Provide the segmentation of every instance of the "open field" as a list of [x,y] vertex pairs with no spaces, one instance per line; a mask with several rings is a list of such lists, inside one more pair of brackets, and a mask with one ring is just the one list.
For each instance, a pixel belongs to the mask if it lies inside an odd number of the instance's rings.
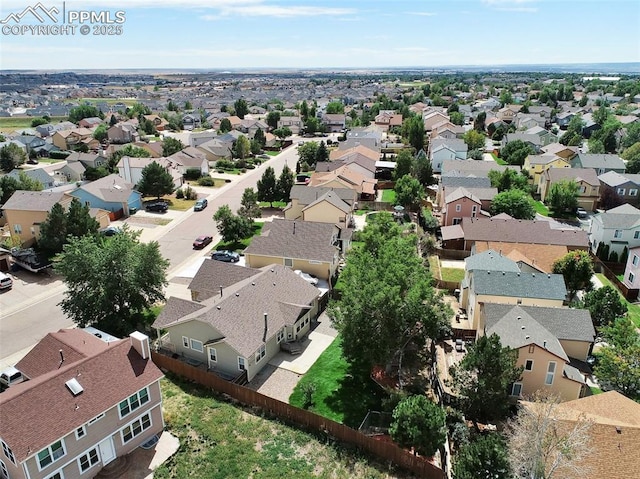
[[[32,128],[31,125],[32,120],[38,117],[24,116],[19,117],[0,117],[0,131],[9,133],[22,128]],[[51,123],[57,123],[67,119],[66,117],[51,117]]]

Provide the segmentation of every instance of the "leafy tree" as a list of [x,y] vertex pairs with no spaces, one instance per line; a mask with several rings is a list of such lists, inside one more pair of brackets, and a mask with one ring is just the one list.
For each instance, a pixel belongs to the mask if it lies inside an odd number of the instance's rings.
[[495,196],[491,205],[491,214],[496,215],[502,213],[506,213],[517,219],[523,219],[530,220],[535,218],[536,213],[533,200],[527,192],[519,189],[511,189],[502,192]]
[[175,188],[172,176],[160,164],[154,161],[144,167],[141,173],[141,179],[137,186],[137,190],[144,196],[154,196],[159,199],[161,196],[172,194]]
[[[624,200],[617,193],[613,188],[603,187],[604,188],[601,192],[600,200],[599,204],[599,208],[606,210],[608,210],[624,204]],[[629,162],[627,165],[627,172],[629,172]],[[640,156],[639,158],[638,166],[640,167]]]
[[162,156],[167,157],[172,155],[183,150],[185,146],[182,141],[176,138],[169,137],[165,137],[162,144]]
[[310,141],[311,142],[306,142],[297,146],[297,149],[299,157],[299,161],[302,163],[306,163],[310,166],[313,167],[315,164],[317,156],[317,151],[319,148],[318,142]]
[[468,352],[459,364],[450,367],[451,386],[459,394],[463,410],[467,418],[482,421],[490,421],[502,419],[506,416],[509,408],[509,395],[512,384],[520,378],[523,371],[523,367],[517,367],[518,351],[501,345],[499,335],[493,334],[489,336],[481,336],[475,344],[470,347]]
[[454,479],[510,479],[513,477],[509,460],[507,444],[502,436],[497,433],[491,433],[476,437],[473,441],[461,446],[455,457],[453,472]]
[[178,106],[173,100],[169,100],[168,104],[167,105],[167,110],[170,111],[178,112],[179,111],[179,107]]
[[42,117],[40,117],[32,119],[31,123],[31,127],[35,128],[36,127],[41,125],[46,124],[49,122],[48,120]]
[[437,184],[437,179],[433,175],[433,169],[431,163],[428,158],[424,150],[420,150],[417,155],[415,160],[413,173],[420,183],[425,187],[432,185]]
[[45,221],[40,224],[40,235],[38,239],[38,246],[45,252],[50,255],[54,255],[63,251],[63,247],[66,242],[67,221],[67,217],[63,207],[59,203],[55,203],[49,212]]
[[600,140],[592,137],[588,141],[588,143],[589,153],[594,154],[604,154],[605,152],[605,148],[604,143]]
[[238,242],[245,238],[250,237],[253,232],[253,219],[246,216],[234,215],[228,205],[222,205],[216,212],[213,217],[217,224],[217,228],[222,237],[223,241],[228,242]]
[[421,116],[415,116],[410,118],[409,118],[403,122],[403,136],[406,136],[408,142],[415,150],[417,152],[423,149],[425,144],[425,129],[423,120]]
[[6,172],[9,172],[25,163],[26,159],[26,154],[19,146],[14,143],[10,143],[0,148],[0,169]]
[[397,180],[394,189],[396,196],[396,203],[410,209],[414,209],[419,205],[425,194],[424,189],[419,181],[415,178],[408,174]]
[[150,120],[141,115],[139,118],[139,129],[144,133],[147,135],[153,135],[157,134],[157,131],[155,126],[153,122]]
[[640,122],[637,121],[630,124],[626,127],[626,132],[621,142],[621,147],[625,149],[635,144],[640,142]]
[[583,138],[582,135],[582,131],[586,123],[585,123],[580,114],[573,116],[568,125],[566,131],[559,140],[560,143],[567,146],[575,146],[580,144]]
[[227,118],[223,118],[220,123],[219,132],[224,133],[231,131],[233,128],[231,123],[229,119]]
[[249,114],[248,106],[246,100],[245,100],[241,98],[234,102],[234,107],[236,114],[240,119],[244,119],[245,115]]
[[300,114],[302,118],[303,122],[304,122],[308,119],[309,113],[309,109],[308,104],[306,100],[303,100],[300,106]]
[[315,117],[310,117],[306,120],[305,125],[305,129],[306,133],[310,134],[314,134],[317,132],[321,131],[322,127],[321,123],[319,119]]
[[593,263],[588,252],[580,250],[573,250],[553,263],[553,273],[563,275],[564,279],[570,298],[573,298],[578,290],[586,288],[591,282],[591,278],[594,274],[593,267]]
[[503,107],[506,105],[514,103],[513,102],[513,97],[510,91],[505,89],[501,93],[499,99]]
[[96,107],[89,105],[81,105],[70,109],[68,117],[69,121],[76,123],[80,121],[85,118],[100,117],[100,112]]
[[118,122],[118,120],[114,114],[112,114],[109,121],[109,126],[113,126],[117,124]]
[[40,191],[44,188],[41,182],[28,176],[24,171],[20,171],[17,179],[12,176],[0,176],[0,204],[4,204],[13,194],[16,190],[31,191]]
[[139,243],[139,232],[132,232],[125,228],[122,233],[109,238],[105,238],[94,235],[71,239],[57,259],[55,265],[55,271],[62,275],[67,288],[64,298],[60,304],[64,313],[70,317],[79,327],[94,325],[114,335],[123,336],[138,328],[144,311],[159,301],[164,301],[163,288],[167,285],[166,272],[170,262],[161,256],[158,242]]
[[184,105],[184,110],[189,111],[193,109],[192,103],[190,101],[186,101]]
[[528,144],[521,140],[514,140],[506,144],[505,147],[501,149],[500,156],[506,162],[511,165],[515,165],[522,166],[527,156],[535,153],[532,147]]
[[620,156],[627,161],[627,165],[626,172],[635,174],[640,172],[640,142],[637,142],[624,150]]
[[110,157],[108,161],[108,167],[111,172],[117,171],[117,164],[123,156],[135,157],[144,158],[148,158],[152,155],[145,149],[128,144],[114,152]]
[[399,152],[396,158],[396,164],[394,174],[395,178],[399,179],[406,175],[410,175],[412,171],[413,167],[414,160],[413,156],[409,150],[404,149]]
[[240,135],[235,142],[233,148],[233,153],[236,158],[243,159],[247,158],[251,152],[251,148],[249,140],[244,135]]
[[315,163],[329,161],[329,153],[324,142],[325,141],[321,141],[316,151],[315,156]]
[[100,124],[95,129],[93,134],[93,138],[101,142],[105,141],[107,138],[107,126],[104,124]]
[[288,127],[281,127],[283,128],[278,128],[273,131],[273,134],[281,140],[283,140],[288,137],[292,135],[292,130]]
[[340,101],[332,101],[327,104],[325,111],[328,114],[343,114],[344,112],[344,104]]
[[266,143],[266,138],[264,133],[262,129],[258,128],[255,133],[253,139],[254,140],[261,146],[259,147],[264,147]]
[[562,215],[566,213],[575,211],[578,205],[577,199],[579,186],[578,183],[570,179],[566,179],[553,183],[551,186],[545,202],[547,203],[555,215]]
[[413,447],[414,452],[429,457],[433,456],[446,441],[446,415],[443,409],[423,395],[415,395],[404,398],[394,409],[392,415],[393,419],[389,430],[392,440],[402,447]]
[[278,200],[280,201],[287,202],[290,200],[290,193],[293,186],[295,182],[294,174],[289,167],[285,165],[277,182],[276,188]]
[[261,217],[261,210],[259,206],[258,199],[258,193],[252,188],[246,188],[243,193],[241,201],[241,206],[238,211],[238,215],[252,219],[259,218]]
[[588,292],[584,295],[582,304],[584,308],[589,310],[595,328],[598,329],[613,324],[616,318],[623,317],[627,311],[627,306],[621,299],[620,294],[613,288],[607,285]]
[[259,142],[254,139],[253,139],[251,140],[250,141],[250,153],[255,156],[261,153],[262,149],[262,148]]
[[489,171],[488,176],[491,182],[491,186],[497,188],[499,192],[514,189],[519,189],[525,191],[529,189],[528,179],[525,174],[519,173],[512,169],[508,168],[502,172],[495,170]]
[[274,169],[270,166],[266,168],[266,169],[261,178],[257,183],[257,193],[259,201],[269,202],[271,207],[273,206],[273,202],[278,200],[278,191],[277,182]]
[[479,132],[484,132],[485,128],[486,116],[486,112],[483,111],[479,113],[478,114],[474,120],[474,130],[478,131]]
[[267,125],[273,130],[277,129],[277,125],[279,120],[280,120],[280,112],[278,111],[272,111],[267,114],[266,121]]
[[590,431],[593,423],[582,418],[573,421],[573,426],[557,427],[559,422],[563,417],[558,407],[559,398],[541,393],[537,393],[530,404],[520,406],[516,417],[508,423],[506,433],[510,461],[513,471],[517,472],[519,477],[531,479],[547,479],[571,477],[585,477],[587,470],[583,467],[584,459],[591,454],[591,442]]
[[87,167],[85,170],[84,175],[84,179],[90,181],[94,181],[109,175],[109,171],[103,166],[97,167],[99,168]]
[[465,133],[463,137],[464,142],[468,145],[468,150],[473,150],[484,149],[485,143],[485,134],[481,133],[474,129],[475,130],[470,130]]
[[[74,197],[71,202],[68,210],[66,214],[66,236],[81,237],[88,235],[92,235],[97,233],[100,226],[97,220],[90,215],[90,207],[86,204],[82,204],[78,199]],[[58,230],[58,234],[61,234],[59,232],[64,230]]]

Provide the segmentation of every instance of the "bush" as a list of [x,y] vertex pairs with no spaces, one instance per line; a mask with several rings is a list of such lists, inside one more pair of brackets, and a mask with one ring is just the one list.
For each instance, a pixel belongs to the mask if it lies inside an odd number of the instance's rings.
[[49,157],[52,159],[65,159],[69,156],[70,152],[64,151],[53,151],[49,153]]
[[309,382],[302,385],[301,388],[303,396],[303,409],[307,409],[313,405],[313,396],[316,391],[316,386],[314,382]]
[[215,182],[213,178],[209,176],[204,176],[198,179],[198,185],[203,186],[215,186]]
[[256,168],[257,167],[253,164],[247,164],[246,168],[244,169],[252,170]]
[[247,168],[243,168],[239,171],[241,171],[241,173],[245,173],[247,172]]
[[180,188],[178,188],[175,192],[176,197],[177,199],[181,199],[184,198],[184,193],[182,189]]
[[190,186],[186,186],[183,191],[184,197],[185,199],[190,200],[196,200],[198,196],[196,192]]
[[183,175],[186,180],[198,180],[202,175],[201,170],[198,168],[188,168]]
[[236,161],[235,167],[241,169],[242,169],[246,168],[247,162],[248,161],[244,159],[240,159]]
[[235,166],[234,162],[229,160],[221,159],[216,162],[216,168],[219,169],[233,169]]

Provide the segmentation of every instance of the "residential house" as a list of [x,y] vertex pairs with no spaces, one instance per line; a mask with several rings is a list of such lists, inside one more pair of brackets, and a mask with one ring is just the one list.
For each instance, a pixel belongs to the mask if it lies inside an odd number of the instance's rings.
[[449,121],[445,121],[433,125],[430,138],[432,140],[436,138],[445,138],[449,139],[460,138],[464,135],[465,131],[464,127],[455,125]]
[[544,129],[548,122],[548,119],[542,116],[536,115],[528,115],[518,114],[515,119],[515,123],[517,128],[521,130],[527,130],[535,127],[539,127]]
[[623,205],[610,209],[605,212],[594,215],[591,222],[589,234],[591,242],[591,252],[596,253],[601,244],[609,246],[609,253],[615,252],[620,257],[625,249],[630,250],[640,245],[640,210],[629,204],[623,204]]
[[91,328],[61,330],[44,337],[15,367],[29,380],[11,386],[0,395],[0,437],[3,453],[0,463],[0,477],[15,479],[40,479],[93,477],[105,466],[117,458],[128,454],[164,429],[160,383],[163,374],[150,358],[149,338],[138,332],[132,333],[128,339],[117,339]]
[[[205,364],[208,370],[228,379],[246,375],[246,380],[250,382],[261,369],[279,352],[283,343],[297,340],[309,333],[311,320],[317,318],[319,290],[285,266],[273,264],[264,267],[246,278],[241,274],[235,277],[236,282],[220,288],[219,292],[198,303],[170,297],[166,306],[152,325],[155,329],[168,331],[161,341],[162,347],[196,365]],[[229,279],[222,274],[212,276]]]
[[497,163],[486,161],[464,160],[444,160],[442,164],[442,177],[447,176],[467,176],[488,177],[489,171],[494,170],[501,172],[505,171],[507,169],[512,169],[517,172],[521,171],[520,166],[508,165],[498,165]]
[[[215,296],[220,295],[220,288],[224,290],[235,284],[258,274],[261,270],[248,267],[241,267],[231,263],[227,263],[206,258],[202,263],[188,286],[191,296],[191,302],[201,302]],[[193,311],[200,309],[193,306]]]
[[169,158],[144,158],[123,156],[116,165],[118,169],[118,175],[127,182],[134,185],[138,185],[142,179],[142,173],[145,168],[154,162],[162,166],[166,172],[170,174],[173,180],[174,187],[179,189],[183,184],[183,174],[177,164]]
[[610,171],[598,176],[601,185],[600,192],[600,202],[599,207],[602,209],[608,209],[619,205],[625,203],[638,207],[640,204],[638,192],[640,188],[640,174],[621,174],[614,171]]
[[264,121],[246,118],[241,121],[240,127],[238,129],[243,133],[250,139],[254,139],[253,138],[256,132],[260,129],[264,133],[268,132],[269,127]]
[[49,189],[55,187],[55,180],[45,169],[41,168],[35,168],[31,169],[14,169],[6,175],[15,179],[19,181],[20,174],[22,173],[32,180],[39,182],[42,185],[43,189]]
[[71,150],[78,147],[83,144],[86,145],[89,150],[96,150],[99,146],[99,142],[93,138],[93,131],[86,128],[72,128],[74,129],[56,131],[52,136],[52,143],[61,150]]
[[575,112],[568,111],[566,112],[562,112],[557,114],[556,119],[556,121],[560,129],[565,130],[566,130],[568,126],[572,119],[576,114]]
[[[151,158],[159,158],[163,156],[163,141],[149,141],[151,142],[143,141],[133,142],[133,146],[143,149],[148,152]],[[109,148],[115,147],[119,145],[109,145],[108,149]],[[105,152],[106,156],[110,156],[110,155]],[[114,150],[117,151],[118,147]]]
[[85,168],[98,168],[102,166],[105,166],[107,162],[106,157],[93,153],[72,152],[67,156],[66,160],[68,164],[72,163],[77,162],[81,163]]
[[84,177],[86,169],[84,165],[78,161],[73,162],[66,162],[59,168],[53,171],[55,179],[60,182],[67,183],[82,181]]
[[56,124],[49,123],[37,126],[35,130],[44,138],[52,136],[56,131],[67,130],[76,128],[76,125],[74,123],[67,121],[63,121]]
[[516,116],[522,107],[521,105],[506,105],[499,109],[497,113],[497,118],[506,123],[511,123],[515,120]]
[[497,189],[491,187],[491,183],[489,177],[463,176],[442,176],[436,196],[436,204],[440,210],[444,210],[447,196],[459,188],[463,188],[470,193],[477,197],[480,201],[482,205],[482,209],[488,211],[490,207],[492,199],[497,193]]
[[529,397],[538,391],[547,391],[560,397],[562,401],[570,401],[583,397],[588,389],[585,375],[590,374],[591,370],[586,361],[595,339],[595,332],[589,310],[566,308],[484,303],[481,307],[479,331],[482,336],[496,334],[500,337],[502,345],[519,351],[516,365],[523,368],[521,379],[512,384],[510,395],[516,398]]
[[303,127],[304,127],[304,123],[301,117],[297,116],[281,116],[280,120],[278,120],[277,124],[277,128],[283,128],[287,127],[291,130],[292,134],[299,134]]
[[535,134],[528,134],[517,132],[515,133],[509,133],[505,134],[503,138],[501,143],[501,147],[504,148],[506,144],[513,141],[520,140],[525,143],[529,145],[533,150],[536,155],[540,150],[543,145],[543,141],[539,135]]
[[11,234],[19,237],[22,245],[26,247],[33,245],[39,236],[39,230],[40,224],[46,220],[51,209],[57,202],[66,209],[72,200],[72,197],[62,192],[32,191],[28,191],[18,190],[7,200],[2,209],[8,227]]
[[387,131],[391,128],[395,126],[402,127],[402,114],[397,113],[393,110],[381,110],[374,120],[374,123],[384,131]]
[[434,173],[442,173],[442,163],[446,160],[466,160],[467,158],[468,146],[464,141],[456,138],[449,139],[445,138],[436,138],[430,141],[428,152],[429,158]]
[[47,152],[47,148],[44,148],[47,143],[44,139],[38,136],[32,135],[18,135],[13,138],[13,140],[22,143],[28,156],[32,150],[33,151],[40,156],[42,151]]
[[[305,221],[316,221],[340,224],[348,227],[356,205],[357,195],[355,190],[348,188],[315,187],[303,185],[294,185],[291,190],[290,195],[291,202],[284,208],[284,218],[291,220],[301,219]],[[333,198],[327,198],[326,194],[331,194]]]
[[190,131],[197,128],[201,128],[201,119],[200,114],[188,113],[182,116],[183,129]]
[[319,172],[317,171],[312,174],[309,182],[309,186],[319,186],[335,188],[350,188],[356,191],[359,199],[372,201],[375,199],[377,184],[377,180],[360,173],[350,166],[346,165],[340,167],[335,170],[326,172]]
[[629,248],[629,252],[625,268],[623,282],[629,289],[640,289],[640,246]]
[[321,122],[325,127],[326,132],[333,133],[337,132],[341,132],[345,129],[346,125],[346,118],[345,114],[330,114],[324,113],[321,118]]
[[333,223],[316,222],[281,219],[275,219],[265,223],[260,236],[254,237],[249,245],[244,251],[246,265],[255,268],[260,268],[269,265],[283,265],[294,270],[299,270],[322,279],[328,280],[336,274],[340,253],[349,250],[352,230],[347,228],[343,228]]
[[207,130],[203,131],[197,132],[192,132],[189,136],[189,146],[197,148],[204,143],[210,140],[215,139],[218,135],[216,131],[212,130]]
[[477,254],[489,250],[493,250],[515,262],[523,273],[551,273],[553,270],[553,264],[568,253],[568,248],[563,245],[535,244],[527,243],[511,243],[499,241],[476,241],[472,249],[472,254]]
[[547,154],[535,155],[529,155],[526,157],[522,169],[528,172],[529,177],[532,181],[532,185],[538,194],[540,191],[540,182],[546,170],[550,168],[569,168],[571,167],[570,163],[558,156],[546,153]]
[[144,115],[145,119],[151,121],[156,130],[160,132],[160,131],[164,131],[168,125],[168,121],[165,119],[155,114],[152,114],[148,115]]
[[541,147],[554,143],[558,142],[558,137],[550,131],[540,126],[535,126],[531,127],[524,131],[524,135],[536,135],[540,138],[541,142]]
[[551,119],[553,113],[553,109],[548,106],[544,106],[532,105],[528,107],[529,113],[529,114],[534,115],[538,115],[548,119]]
[[434,126],[439,124],[445,121],[450,121],[449,116],[442,112],[431,110],[423,113],[423,120],[425,132],[431,132]]
[[121,144],[132,143],[140,141],[140,137],[138,133],[137,128],[132,124],[128,122],[122,122],[124,123],[119,123],[112,126],[107,130],[107,137],[110,142],[116,144]]
[[231,131],[200,144],[197,148],[204,153],[208,161],[216,161],[220,159],[230,159],[232,156],[232,150],[235,142],[239,137],[244,135],[238,131],[234,130]]
[[541,201],[545,201],[554,183],[567,180],[575,181],[579,186],[577,199],[578,205],[588,211],[595,211],[600,197],[600,183],[598,179],[596,171],[592,168],[572,168],[548,168],[541,177],[540,184],[540,193]]
[[597,154],[579,153],[571,159],[571,164],[572,168],[594,168],[599,176],[609,171],[614,171],[618,173],[625,173],[626,167],[624,162],[617,154]]
[[103,120],[98,117],[88,117],[90,118],[85,118],[79,121],[78,126],[85,128],[91,129],[96,127],[103,123]]
[[557,156],[567,161],[574,157],[577,153],[578,149],[577,147],[565,146],[559,143],[552,143],[541,147],[541,151],[544,154],[552,154]]
[[331,151],[329,156],[330,160],[329,165],[323,164],[328,162],[318,162],[316,165],[316,171],[333,171],[342,166],[349,166],[351,170],[370,178],[374,178],[376,171],[376,163],[380,158],[379,150],[370,148],[363,145],[359,145],[346,149],[336,149]]
[[205,154],[200,150],[194,147],[187,147],[182,150],[172,155],[167,158],[173,165],[177,167],[178,171],[183,175],[190,169],[199,169],[202,176],[207,176],[209,173],[209,165]]
[[[441,211],[442,219],[442,226],[458,225],[464,217],[469,217],[474,218],[481,215],[490,216],[489,212],[482,208],[482,200],[464,187],[458,187],[444,197],[444,205]],[[498,194],[496,189],[495,194]]]
[[82,203],[87,204],[93,208],[99,208],[113,213],[112,219],[115,219],[121,215],[128,216],[132,208],[137,210],[142,207],[141,195],[138,191],[134,190],[134,185],[126,181],[120,176],[116,174],[112,174],[81,186],[69,194],[78,198]]

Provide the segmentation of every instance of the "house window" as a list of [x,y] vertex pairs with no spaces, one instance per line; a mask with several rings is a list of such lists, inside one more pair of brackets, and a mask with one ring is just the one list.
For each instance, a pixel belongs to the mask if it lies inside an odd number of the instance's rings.
[[189,338],[182,336],[183,347],[188,348],[190,347],[189,342]]
[[293,259],[291,258],[284,258],[284,266],[287,267],[293,267]]
[[86,427],[83,425],[76,429],[75,433],[76,439],[79,439],[85,436],[86,434]]
[[96,448],[89,450],[86,454],[79,457],[78,461],[81,472],[85,472],[86,471],[99,462],[99,458],[98,453]]
[[2,447],[4,455],[15,465],[17,465],[16,462],[14,455],[12,451],[7,444],[3,441],[2,442]]
[[461,222],[461,218],[455,218],[454,217],[452,225],[453,224],[454,225],[460,224]]
[[633,266],[638,266],[639,260],[640,260],[638,256],[634,254],[632,261]]
[[88,424],[91,425],[98,421],[104,417],[105,417],[105,413],[102,413],[89,421]]
[[203,352],[203,343],[200,341],[195,339],[191,339],[190,342],[191,349],[199,352]]
[[284,338],[285,330],[283,327],[281,330],[277,332],[277,343],[280,343]]
[[524,370],[527,371],[532,371],[533,367],[533,360],[529,359],[527,359],[525,363],[525,367]]
[[634,234],[634,239],[639,239],[640,237],[640,231],[635,231]]
[[535,350],[535,345],[531,344],[530,346],[529,344],[529,350],[528,350],[530,354],[533,354]]
[[581,186],[580,189],[580,193],[582,194],[586,193],[586,188],[585,186]]
[[255,356],[256,360],[256,363],[260,361],[264,357],[266,353],[266,349],[265,345],[261,345],[261,346],[258,351],[257,351]]
[[547,372],[545,380],[545,384],[548,385],[552,385],[554,379],[556,367],[556,362],[550,361],[549,363]]
[[622,238],[622,230],[615,230],[614,234],[614,238]]
[[238,369],[242,371],[246,370],[246,367],[245,358],[241,357],[238,357]]
[[635,276],[633,272],[629,272],[628,279],[629,282],[632,283],[633,283]]
[[0,460],[0,477],[2,477],[2,479],[9,479],[9,475],[8,471],[4,462]]
[[522,383],[515,382],[512,386],[511,396],[520,397],[521,397],[522,393]]
[[477,205],[473,205],[472,208],[472,217],[476,217],[477,213]]
[[628,196],[637,196],[638,194],[638,190],[636,189],[629,189]]
[[22,232],[22,228],[20,224],[14,224],[14,233],[17,234],[21,234]]
[[47,479],[64,479],[64,477],[62,471],[59,471],[47,477]]
[[626,191],[625,188],[618,188],[617,190],[617,194],[621,196],[624,196]]
[[59,459],[65,455],[64,443],[61,439],[41,451],[37,454],[38,460],[39,469],[41,470]]
[[119,403],[119,413],[121,418],[134,411],[149,401],[149,393],[146,387]]
[[149,412],[127,426],[121,430],[123,442],[124,445],[131,440],[136,437],[151,426],[151,418]]
[[518,298],[517,300],[517,304],[520,305],[522,304],[522,298]]
[[217,352],[215,348],[209,348],[209,357],[210,361],[215,362],[217,362]]
[[457,212],[460,212],[461,210],[461,205],[459,204],[457,204],[455,208],[456,213]]

